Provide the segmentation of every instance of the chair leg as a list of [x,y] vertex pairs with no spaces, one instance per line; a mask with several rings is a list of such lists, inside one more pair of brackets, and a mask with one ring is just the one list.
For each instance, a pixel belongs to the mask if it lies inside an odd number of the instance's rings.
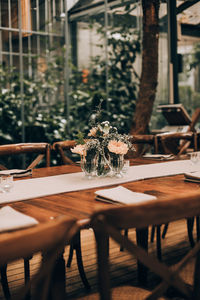
[[199,220],[200,217],[198,216],[196,216],[196,227],[197,237],[197,241],[199,241],[200,239],[200,226],[199,228],[200,222],[200,218]]
[[155,225],[153,225],[151,229],[151,237],[150,240],[152,244],[154,240],[155,230]]
[[88,281],[84,270],[82,258],[81,245],[80,237],[80,233],[81,232],[77,233],[73,240],[71,245],[70,248],[70,252],[71,258],[68,259],[69,265],[69,266],[71,265],[71,261],[73,254],[73,250],[77,251],[76,252],[76,254],[77,264],[80,276],[84,285],[86,289],[90,289],[90,285]]
[[[124,230],[124,236],[126,236],[127,238],[128,234],[128,230],[126,230],[128,229]],[[122,244],[120,248],[120,251],[123,251],[124,249],[124,245]]]
[[168,229],[168,225],[170,224],[166,223],[164,226],[164,228],[162,234],[162,239],[164,239]]
[[[33,257],[28,257],[30,258],[25,258],[24,261],[24,272],[25,284],[27,284],[30,280],[30,264],[29,260]],[[26,296],[25,300],[30,300],[31,298],[31,294],[29,291]]]
[[67,267],[70,268],[73,257],[73,251],[74,249],[73,244],[70,244],[70,248],[69,255],[67,263]]
[[157,225],[156,228],[157,242],[156,240],[157,248],[157,256],[159,260],[162,260],[161,245],[161,225]]
[[5,266],[1,266],[0,270],[1,276],[1,282],[4,295],[6,300],[12,299],[11,298],[8,282],[7,277],[7,265],[3,265]]
[[195,244],[193,236],[194,219],[194,217],[190,218],[187,218],[187,223],[188,237],[192,248],[193,247],[194,247]]

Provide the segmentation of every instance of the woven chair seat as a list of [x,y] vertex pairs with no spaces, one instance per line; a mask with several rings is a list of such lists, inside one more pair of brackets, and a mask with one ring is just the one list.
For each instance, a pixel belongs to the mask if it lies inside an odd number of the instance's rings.
[[[149,291],[145,289],[133,286],[127,285],[123,286],[121,286],[113,288],[112,291],[112,299],[115,300],[142,300],[146,299],[146,297],[150,295],[150,291]],[[100,300],[100,298],[99,293],[91,293],[93,294],[89,294],[80,298],[76,298],[76,299],[87,300]],[[169,298],[164,298],[162,297],[158,299],[161,300],[165,300]]]

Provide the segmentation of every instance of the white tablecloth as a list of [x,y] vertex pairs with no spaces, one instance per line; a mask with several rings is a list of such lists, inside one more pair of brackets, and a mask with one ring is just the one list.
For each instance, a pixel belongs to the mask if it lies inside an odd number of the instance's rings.
[[128,171],[123,178],[111,178],[113,177],[95,178],[90,180],[86,179],[86,178],[83,172],[69,174],[65,174],[59,175],[40,178],[35,178],[17,181],[15,181],[12,190],[8,193],[0,193],[0,203],[10,203],[16,201],[20,201],[27,200],[33,198],[45,196],[67,192],[83,190],[91,188],[97,188],[116,184],[120,184],[132,181],[136,181],[151,178],[182,174],[191,170],[191,164],[189,160],[181,160],[179,161],[174,161],[159,163],[143,165],[133,166],[129,167]]

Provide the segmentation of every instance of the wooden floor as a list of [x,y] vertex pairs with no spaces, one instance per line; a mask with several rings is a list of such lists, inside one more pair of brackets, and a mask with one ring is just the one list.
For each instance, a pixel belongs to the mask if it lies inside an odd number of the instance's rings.
[[[166,263],[171,264],[179,260],[187,251],[190,247],[187,234],[186,221],[182,220],[174,223],[170,223],[165,239],[162,242],[162,247],[163,259]],[[110,246],[111,268],[111,275],[112,285],[115,286],[124,283],[130,282],[133,284],[137,284],[137,266],[136,261],[131,258],[125,251],[120,252],[118,244],[117,246],[112,240]],[[96,266],[96,256],[94,236],[92,230],[84,230],[81,234],[83,260],[86,274],[91,287],[91,293],[97,291]],[[79,275],[77,267],[75,255],[74,256],[71,267],[66,269],[68,299],[79,299],[88,293],[85,289]],[[12,295],[23,283],[23,260],[8,265],[8,278]],[[40,259],[40,254],[31,260],[31,273],[34,274],[38,267]],[[149,252],[156,254],[156,242],[152,243],[149,243]],[[153,275],[149,274],[149,287],[152,287],[155,283],[156,279]],[[135,239],[135,231],[130,231],[129,235],[131,239]],[[65,253],[66,262],[67,261],[69,249],[67,246]],[[0,300],[4,299],[1,286],[0,287]]]

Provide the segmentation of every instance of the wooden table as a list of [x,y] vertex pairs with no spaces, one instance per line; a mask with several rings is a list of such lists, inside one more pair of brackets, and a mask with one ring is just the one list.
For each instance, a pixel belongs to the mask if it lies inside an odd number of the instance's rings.
[[[55,217],[61,214],[67,215],[70,217],[74,217],[79,220],[87,218],[96,210],[105,208],[111,206],[111,204],[100,202],[95,200],[94,192],[97,188],[90,189],[47,196],[37,198],[24,201],[14,202],[9,205],[18,210],[31,216],[36,218],[40,222],[45,222],[51,217]],[[188,192],[199,189],[199,184],[184,181],[184,175],[175,175],[177,176],[172,176],[149,179],[120,184],[133,191],[146,193],[160,197],[165,197],[170,195],[185,194]],[[33,170],[32,178],[35,178],[55,175],[76,172],[80,172],[80,166],[62,165],[64,166],[59,166],[36,169]],[[133,160],[132,164],[152,163],[152,161],[142,159],[144,160]],[[1,207],[7,204],[0,205]]]
[[[8,205],[19,211],[35,218],[40,222],[44,222],[53,217],[64,214],[70,217],[74,217],[78,220],[82,220],[89,217],[94,211],[108,207],[114,204],[103,203],[95,200],[94,191],[97,189],[87,189],[89,190],[84,190],[73,192],[64,193],[48,196],[32,199],[20,202],[14,202]],[[175,175],[177,176],[172,176],[143,180],[121,184],[125,187],[133,191],[146,193],[160,197],[165,197],[170,195],[185,194],[199,189],[200,185],[196,183],[186,182],[184,180],[184,175]],[[63,165],[63,166],[50,167],[38,169],[34,169],[32,177],[34,178],[76,172],[80,172],[80,166]],[[147,248],[148,239],[148,230],[146,229],[138,231],[138,241],[143,247]],[[154,161],[138,159],[140,160],[133,160],[131,164],[144,164],[151,163]],[[142,269],[142,276],[141,280],[146,280]],[[0,244],[1,242],[1,236],[4,234],[0,234]],[[4,206],[5,204],[0,206]]]

